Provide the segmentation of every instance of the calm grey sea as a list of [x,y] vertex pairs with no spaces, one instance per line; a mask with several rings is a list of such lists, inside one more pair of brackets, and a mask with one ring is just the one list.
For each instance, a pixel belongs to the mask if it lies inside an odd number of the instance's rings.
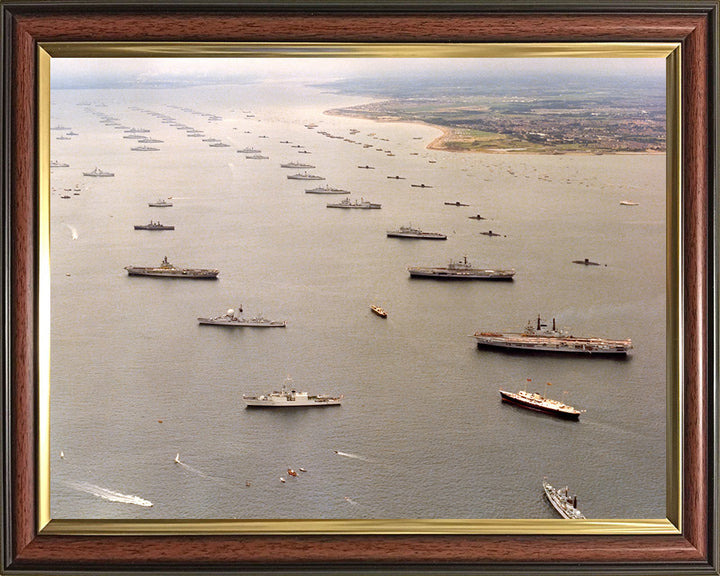
[[[367,121],[323,115],[323,110],[368,100],[293,85],[269,84],[150,90],[55,90],[52,95],[52,125],[70,128],[77,134],[58,141],[64,131],[51,131],[51,158],[71,166],[52,170],[51,223],[51,513],[53,518],[201,519],[308,518],[555,518],[541,491],[543,477],[578,494],[580,508],[588,518],[665,518],[666,327],[665,322],[665,155],[548,155],[447,153],[425,149],[440,132],[431,126]],[[470,335],[479,330],[518,331],[539,314],[578,334],[632,339],[635,347],[627,359],[519,355],[478,349]],[[245,409],[241,396],[277,390],[289,375],[299,390],[345,395],[342,407],[278,411]],[[479,266],[516,268],[514,283],[411,281],[407,265],[440,265],[464,256]],[[587,411],[578,422],[567,422],[500,403],[498,390],[530,387]],[[218,281],[190,281],[129,277],[123,267],[158,265],[165,255],[176,266],[219,268]],[[228,329],[197,325],[197,316],[218,315],[241,305],[247,314],[288,321],[286,329]],[[304,194],[304,190],[325,183],[353,191],[350,198],[382,203],[382,210],[330,210],[324,204],[339,197]],[[128,127],[149,129],[159,151],[135,152],[126,132],[100,123],[100,113],[115,117]],[[387,239],[386,230],[409,224],[449,235],[446,242]],[[326,182],[293,181],[279,164],[295,160],[313,163]],[[148,112],[166,114],[230,145],[216,148]],[[176,226],[174,231],[133,231],[152,219]],[[114,178],[88,178],[81,174],[96,167],[116,173]],[[236,151],[249,145],[270,158],[255,161]],[[147,203],[172,196],[173,208],[153,209]],[[390,314],[386,321],[372,314],[370,304],[381,304]],[[571,262],[586,257],[602,265],[588,268]],[[308,470],[292,479],[287,468]]]

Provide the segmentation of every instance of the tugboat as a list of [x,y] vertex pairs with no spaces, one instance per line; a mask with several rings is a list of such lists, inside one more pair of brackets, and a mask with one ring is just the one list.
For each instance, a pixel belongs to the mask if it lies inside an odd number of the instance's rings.
[[323,180],[326,178],[316,175],[310,174],[306,171],[303,173],[299,173],[291,175],[287,175],[287,179],[304,180]]
[[306,392],[298,392],[293,389],[288,391],[285,384],[283,384],[281,391],[275,391],[265,394],[257,396],[253,396],[243,395],[243,400],[248,407],[278,407],[282,408],[301,407],[313,407],[336,406],[341,404],[343,396],[332,396],[323,394],[319,395],[311,395]]
[[397,230],[387,231],[387,237],[418,239],[439,240],[446,240],[447,236],[443,234],[434,232],[425,232],[419,229],[408,226],[402,226]]
[[129,276],[145,276],[195,279],[216,279],[219,273],[218,269],[200,269],[178,268],[169,263],[166,255],[161,264],[156,267],[147,267],[125,266]]
[[[578,420],[580,415],[586,411],[579,410],[562,402],[545,397],[538,393],[532,393],[522,390],[515,393],[499,390],[502,401],[535,411],[557,416],[568,419]],[[528,378],[528,382],[532,381]]]
[[341,202],[337,203],[330,203],[326,204],[327,209],[328,208],[355,209],[380,209],[382,205],[378,203],[374,203],[361,199],[360,201],[356,200],[352,203],[348,198],[344,198]]
[[511,349],[532,352],[562,352],[582,354],[609,355],[624,355],[634,347],[630,339],[616,340],[594,337],[576,337],[565,331],[557,329],[554,317],[551,331],[539,316],[535,325],[530,321],[522,333],[477,332],[472,336],[476,339],[478,347],[490,347]]
[[103,171],[97,167],[95,169],[89,172],[83,172],[84,177],[85,176],[96,177],[114,177],[115,173]]
[[568,487],[561,489],[556,489],[544,479],[543,486],[547,499],[553,507],[563,518],[572,520],[585,519],[585,517],[577,507],[577,497],[569,495]]
[[134,228],[136,230],[173,230],[176,228],[172,225],[162,225],[159,221],[157,222],[151,220],[149,224],[143,225],[135,225]]
[[408,270],[411,277],[418,277],[442,279],[469,279],[512,280],[515,273],[515,269],[489,269],[473,268],[471,264],[467,261],[467,256],[462,259],[464,260],[452,261],[445,267],[409,267]]
[[[248,319],[237,316],[234,309],[228,309],[226,313],[222,316],[205,318],[201,317],[197,318],[199,324],[238,327],[286,327],[286,321],[271,321],[261,316]],[[242,313],[242,305],[238,310]]]

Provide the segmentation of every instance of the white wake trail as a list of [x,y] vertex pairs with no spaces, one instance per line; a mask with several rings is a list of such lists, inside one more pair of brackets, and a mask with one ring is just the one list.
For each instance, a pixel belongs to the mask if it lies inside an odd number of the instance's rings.
[[106,488],[101,487],[87,482],[71,482],[67,484],[73,488],[80,491],[91,494],[109,501],[136,505],[146,507],[152,507],[153,503],[138,496],[125,494]]

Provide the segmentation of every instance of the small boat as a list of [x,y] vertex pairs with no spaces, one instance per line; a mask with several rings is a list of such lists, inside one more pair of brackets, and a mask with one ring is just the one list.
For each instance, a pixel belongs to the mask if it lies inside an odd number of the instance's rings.
[[164,199],[159,199],[155,202],[152,202],[148,203],[149,208],[150,207],[172,207],[173,205],[172,203],[167,201]]
[[370,307],[373,312],[379,316],[383,318],[387,318],[387,313],[382,307],[375,305],[371,305]]
[[304,172],[291,175],[287,175],[287,179],[302,180],[323,180],[326,178],[316,175],[310,174],[306,171]]
[[[282,389],[265,394],[254,396],[243,395],[243,400],[248,407],[277,407],[281,408],[304,407],[313,407],[336,406],[341,404],[343,396],[332,396],[324,394],[312,395],[305,392],[299,392],[293,389],[287,391],[286,384],[283,384]],[[289,378],[286,382],[292,382]]]
[[362,199],[351,202],[349,198],[344,198],[341,202],[335,203],[330,203],[326,204],[326,208],[354,209],[381,209],[381,204],[377,203],[373,203]]
[[89,172],[83,172],[84,177],[85,176],[96,177],[114,177],[115,173],[103,171],[97,167],[95,169]]
[[476,214],[476,215],[467,217],[470,219],[481,220],[485,220],[486,218],[481,216],[480,214]]
[[350,191],[338,188],[331,187],[328,185],[323,186],[310,189],[306,189],[304,193],[313,194],[350,194]]
[[173,230],[175,229],[174,225],[162,225],[159,221],[157,222],[151,220],[149,224],[143,225],[135,225],[134,228],[136,230]]
[[572,520],[585,519],[585,517],[577,507],[577,497],[569,495],[568,487],[561,489],[556,489],[544,479],[543,486],[547,499],[553,507],[563,518]]
[[359,165],[358,168],[365,169],[374,169],[374,167],[368,165],[364,165],[364,166]]
[[444,202],[444,204],[449,206],[466,207],[470,205],[468,204],[462,203],[458,201],[454,202]]
[[639,203],[631,201],[620,201],[619,205],[620,204],[622,206],[638,206],[639,204]]
[[388,179],[395,179],[397,180],[404,179],[406,178],[397,175],[395,176],[387,176]]
[[485,235],[489,237],[497,237],[502,236],[501,234],[493,232],[492,230],[488,230],[490,231],[480,233],[481,235]]
[[427,185],[423,183],[419,184],[411,184],[411,187],[420,188],[432,188],[432,186]]
[[425,232],[417,228],[414,228],[410,226],[402,226],[396,230],[387,231],[387,236],[390,237],[403,238],[437,240],[446,240],[447,236],[443,234],[434,232]]

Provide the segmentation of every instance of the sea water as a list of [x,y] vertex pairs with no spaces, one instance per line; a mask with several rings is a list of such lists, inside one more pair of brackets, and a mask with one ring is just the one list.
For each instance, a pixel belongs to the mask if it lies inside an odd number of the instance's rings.
[[[69,127],[79,135],[58,141],[62,131],[51,131],[51,158],[71,166],[51,170],[51,514],[53,518],[200,519],[554,518],[541,490],[543,477],[578,494],[581,511],[589,518],[665,518],[666,341],[665,155],[547,155],[451,153],[426,148],[441,133],[436,127],[329,116],[324,111],[369,100],[297,85],[266,84],[157,89],[53,90],[51,124]],[[520,331],[539,314],[576,334],[633,339],[634,348],[627,358],[525,355],[476,348],[474,331]],[[342,407],[283,410],[246,409],[241,397],[279,390],[288,377],[299,391],[345,395]],[[442,282],[409,278],[407,266],[439,266],[466,256],[475,266],[516,269],[513,282]],[[587,411],[575,423],[500,403],[499,390],[534,390]],[[216,282],[129,277],[124,266],[157,266],[165,256],[176,266],[220,269]],[[245,315],[288,321],[284,330],[199,326],[197,319],[242,306]],[[382,206],[381,210],[331,210],[324,205],[340,197],[305,194],[303,190],[327,183]],[[159,151],[135,152],[124,131],[100,122],[103,113],[129,126],[149,129]],[[386,231],[405,224],[448,234],[446,242],[387,239]],[[308,161],[325,182],[290,181],[280,163]],[[230,145],[216,148],[149,113],[162,113]],[[135,231],[132,226],[154,220],[176,226],[174,231]],[[82,176],[96,166],[116,174],[111,179]],[[257,147],[268,160],[252,160],[236,150]],[[148,202],[171,197],[172,208],[149,208]],[[370,304],[384,306],[388,319],[372,314]],[[588,257],[600,266],[573,264]]]

